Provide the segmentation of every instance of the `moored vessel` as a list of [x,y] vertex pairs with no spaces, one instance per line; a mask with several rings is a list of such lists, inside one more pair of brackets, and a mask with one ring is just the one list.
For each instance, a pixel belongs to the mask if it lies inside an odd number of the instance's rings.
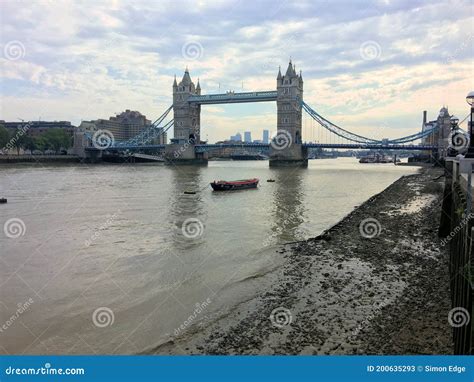
[[221,180],[212,182],[210,184],[214,191],[229,191],[240,190],[244,189],[257,188],[259,180],[257,177],[252,179],[247,179],[231,181],[227,181]]

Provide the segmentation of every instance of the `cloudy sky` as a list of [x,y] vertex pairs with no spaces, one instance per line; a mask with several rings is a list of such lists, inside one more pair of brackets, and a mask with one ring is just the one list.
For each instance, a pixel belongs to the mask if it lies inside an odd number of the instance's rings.
[[[172,102],[172,85],[174,73],[180,79],[187,65],[194,80],[200,79],[203,92],[274,90],[279,64],[285,69],[291,56],[297,70],[303,70],[305,101],[327,118],[354,132],[376,138],[404,136],[419,131],[423,109],[434,119],[443,105],[448,105],[450,112],[463,119],[469,111],[464,97],[474,86],[474,18],[472,1],[420,1],[416,0],[354,1],[225,0],[201,1],[27,1],[1,0],[1,100],[0,119],[11,120],[70,120],[77,125],[82,120],[105,118],[127,109],[139,110],[150,119],[156,119]],[[239,131],[251,130],[254,139],[259,138],[264,127],[274,132],[276,124],[276,105],[272,103],[203,106],[201,125],[202,137],[215,142]],[[308,118],[303,119],[305,140],[317,139],[319,134]]]

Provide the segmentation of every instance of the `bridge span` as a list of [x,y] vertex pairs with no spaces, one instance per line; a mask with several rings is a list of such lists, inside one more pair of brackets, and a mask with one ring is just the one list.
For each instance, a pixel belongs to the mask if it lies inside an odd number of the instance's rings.
[[[270,166],[288,165],[295,166],[307,166],[308,148],[345,149],[405,150],[418,151],[435,151],[439,148],[430,137],[434,136],[440,127],[435,123],[429,128],[414,134],[394,139],[378,139],[362,136],[339,126],[323,116],[303,100],[303,79],[301,70],[298,75],[291,60],[284,75],[279,69],[276,81],[276,90],[249,92],[228,92],[220,94],[201,94],[200,83],[194,84],[187,68],[179,84],[175,77],[173,85],[173,104],[145,130],[133,138],[126,141],[116,142],[112,139],[104,145],[98,144],[97,133],[86,135],[90,146],[84,151],[93,152],[100,150],[119,151],[162,150],[166,159],[175,163],[187,163],[207,161],[207,152],[212,149],[227,148],[262,148],[270,152]],[[201,139],[201,126],[200,119],[202,105],[256,102],[272,102],[277,102],[277,132],[270,144],[251,143],[239,144],[205,144]],[[331,136],[338,138],[339,142],[304,143],[302,139],[302,124],[303,110],[313,122]],[[159,136],[173,127],[174,135],[169,145],[156,145],[152,143]],[[173,118],[168,117],[173,109]],[[422,143],[415,144],[416,140]]]
[[[355,143],[349,144],[327,143],[303,143],[301,147],[310,148],[337,149],[368,150],[366,149],[383,150],[393,150],[426,151],[431,151],[436,149],[436,147],[431,145],[425,145],[383,144],[361,144]],[[271,149],[271,144],[254,143],[242,144],[227,144],[196,144],[195,148],[197,152],[206,152],[213,149],[238,148],[244,149],[249,148]],[[126,150],[130,151],[153,150],[159,151],[165,149],[167,145],[156,145],[150,144],[148,145],[129,145],[111,146],[106,150],[113,151],[122,151]],[[96,150],[98,149],[92,148],[90,148]]]

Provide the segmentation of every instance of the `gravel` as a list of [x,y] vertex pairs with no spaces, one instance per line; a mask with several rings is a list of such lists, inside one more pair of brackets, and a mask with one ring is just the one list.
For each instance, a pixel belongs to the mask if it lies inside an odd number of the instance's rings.
[[334,226],[319,236],[302,242],[288,244],[276,250],[276,254],[285,258],[284,264],[273,276],[272,282],[259,292],[257,297],[243,303],[219,319],[204,323],[191,335],[176,338],[148,352],[164,354],[436,354],[452,354],[451,328],[447,320],[450,304],[447,248],[441,246],[437,233],[440,215],[443,184],[442,169],[424,168],[417,174],[403,177],[379,194],[371,198]]

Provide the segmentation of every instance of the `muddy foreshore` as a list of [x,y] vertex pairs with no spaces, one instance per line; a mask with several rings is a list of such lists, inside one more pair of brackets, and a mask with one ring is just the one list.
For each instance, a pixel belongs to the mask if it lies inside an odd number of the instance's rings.
[[418,174],[403,177],[379,194],[371,198],[322,235],[303,242],[288,244],[277,249],[278,255],[285,258],[284,264],[255,298],[241,304],[219,320],[200,325],[198,332],[191,336],[179,337],[146,353],[171,354],[447,354],[452,353],[451,330],[447,318],[450,307],[447,247],[442,247],[437,236],[443,186],[442,169],[422,168]]

